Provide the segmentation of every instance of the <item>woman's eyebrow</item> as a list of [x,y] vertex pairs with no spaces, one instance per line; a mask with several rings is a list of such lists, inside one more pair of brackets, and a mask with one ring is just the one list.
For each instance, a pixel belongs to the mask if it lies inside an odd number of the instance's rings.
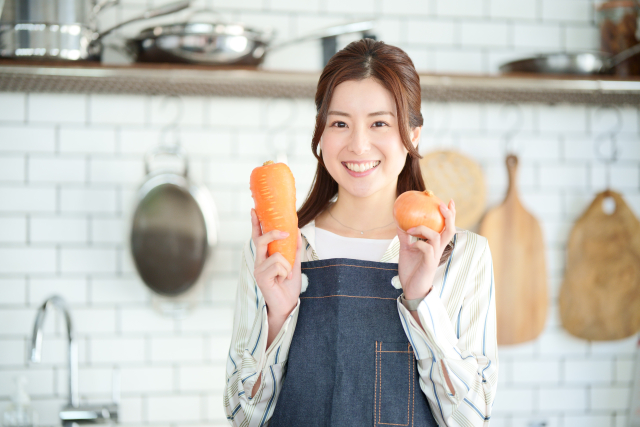
[[[393,116],[395,115],[391,112],[387,111],[376,111],[378,112],[373,112],[368,114],[368,116],[389,115]],[[329,115],[336,115],[350,117],[349,113],[338,111],[333,110],[326,113]]]

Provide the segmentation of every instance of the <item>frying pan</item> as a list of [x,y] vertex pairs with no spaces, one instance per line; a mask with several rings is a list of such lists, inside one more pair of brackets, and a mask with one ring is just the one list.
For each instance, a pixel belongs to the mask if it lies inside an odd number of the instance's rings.
[[640,43],[619,53],[614,56],[601,52],[552,53],[538,55],[534,57],[509,62],[500,66],[499,70],[503,73],[526,72],[526,73],[559,74],[599,75],[597,74],[607,75],[614,74],[615,67],[626,60],[640,53]]
[[[283,41],[277,44],[271,44],[275,32],[246,26],[240,23],[230,23],[220,18],[217,12],[207,9],[202,9],[193,12],[184,22],[165,25],[158,25],[144,29],[135,37],[127,39],[125,43],[125,52],[137,62],[154,62],[193,63],[215,65],[241,65],[256,66],[261,64],[268,52],[299,42],[316,39],[321,39],[330,43],[338,35],[361,32],[365,35],[374,25],[373,21],[352,22],[330,27],[296,38]],[[216,19],[194,19],[195,15],[212,14]]]
[[[204,188],[196,185],[189,179],[186,153],[181,146],[161,146],[147,153],[145,157],[146,179],[137,191],[137,202],[131,223],[130,236],[130,250],[137,271],[145,284],[154,292],[163,296],[175,296],[183,293],[199,282],[205,272],[213,250],[217,243],[217,217],[215,205],[211,194]],[[157,155],[168,155],[176,157],[184,163],[182,173],[160,169],[154,171],[150,171],[150,163]]]

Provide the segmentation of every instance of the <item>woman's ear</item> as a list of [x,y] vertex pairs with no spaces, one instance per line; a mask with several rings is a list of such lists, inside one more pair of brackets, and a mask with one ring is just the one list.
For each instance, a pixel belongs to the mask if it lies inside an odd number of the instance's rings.
[[414,147],[415,148],[417,148],[417,146],[420,140],[421,130],[422,130],[422,126],[414,128],[413,128],[411,132],[411,140]]

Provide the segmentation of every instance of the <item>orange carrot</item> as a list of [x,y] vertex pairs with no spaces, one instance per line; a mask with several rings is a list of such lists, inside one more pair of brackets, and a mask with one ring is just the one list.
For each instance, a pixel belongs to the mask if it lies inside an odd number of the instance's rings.
[[296,199],[295,182],[292,172],[286,164],[267,161],[261,166],[253,169],[250,179],[250,187],[257,215],[262,227],[262,232],[267,233],[275,229],[290,233],[286,238],[274,241],[268,244],[268,256],[278,251],[288,260],[293,268],[297,248],[298,220],[296,206]]

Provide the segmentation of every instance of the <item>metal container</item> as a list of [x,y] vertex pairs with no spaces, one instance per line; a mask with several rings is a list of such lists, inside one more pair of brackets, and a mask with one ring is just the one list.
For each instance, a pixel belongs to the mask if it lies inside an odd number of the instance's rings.
[[79,60],[100,60],[103,48],[100,39],[114,30],[132,22],[176,12],[189,6],[189,0],[170,4],[157,9],[148,11],[137,17],[121,23],[102,32],[98,32],[96,20],[98,14],[106,8],[117,4],[117,0],[4,0],[0,0],[0,57],[13,58],[78,61]]

